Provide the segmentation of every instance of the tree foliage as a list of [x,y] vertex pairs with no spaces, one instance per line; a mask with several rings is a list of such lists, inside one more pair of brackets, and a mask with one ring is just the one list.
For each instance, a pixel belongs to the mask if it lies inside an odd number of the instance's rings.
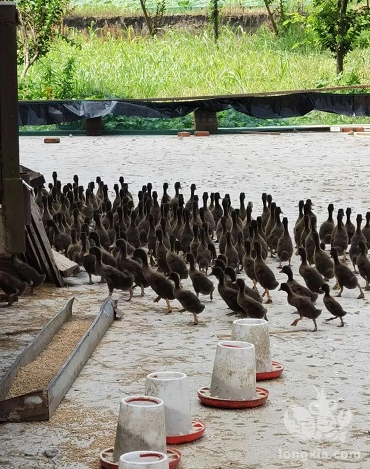
[[343,73],[343,62],[344,58],[353,48],[356,40],[363,30],[370,26],[369,6],[365,5],[360,6],[359,2],[352,0],[314,0],[312,13],[308,16],[308,23],[315,32],[322,47],[331,51],[337,59],[337,74]]
[[23,79],[31,66],[40,58],[44,56],[48,53],[55,38],[59,35],[58,26],[60,26],[67,10],[69,0],[17,0],[15,1],[18,12],[19,23],[18,32],[18,61],[23,67],[21,76]]

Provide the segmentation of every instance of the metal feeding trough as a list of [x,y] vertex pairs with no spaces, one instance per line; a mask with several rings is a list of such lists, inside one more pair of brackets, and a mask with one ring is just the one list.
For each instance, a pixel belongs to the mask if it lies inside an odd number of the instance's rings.
[[56,374],[43,389],[36,389],[28,393],[6,399],[10,389],[20,368],[34,361],[47,346],[62,326],[72,318],[73,297],[66,304],[61,311],[52,318],[19,356],[8,371],[0,381],[0,422],[13,421],[11,422],[46,420],[50,419],[67,392],[108,329],[116,316],[115,310],[117,302],[108,297],[101,306],[98,314],[81,338],[67,359]]

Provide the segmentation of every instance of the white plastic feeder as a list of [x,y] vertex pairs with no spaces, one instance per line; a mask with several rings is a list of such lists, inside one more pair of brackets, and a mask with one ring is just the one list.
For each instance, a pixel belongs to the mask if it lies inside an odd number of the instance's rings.
[[152,396],[130,396],[122,399],[120,406],[113,457],[113,461],[117,462],[122,454],[142,450],[159,452],[166,454],[165,410],[163,400]]
[[146,376],[145,395],[161,398],[164,402],[165,410],[165,418],[166,432],[167,436],[183,435],[187,434],[193,430],[190,405],[188,382],[186,374],[179,372],[170,372],[166,371],[162,372],[154,372]]
[[210,390],[211,397],[234,400],[234,401],[247,400],[251,400],[256,398],[256,374],[255,351],[254,345],[247,342],[239,341],[222,341],[217,344],[216,352],[211,383]]
[[166,454],[160,452],[150,451],[135,451],[121,455],[119,459],[119,469],[169,469],[169,462],[168,458]]
[[240,319],[233,321],[232,328],[231,339],[233,340],[249,342],[255,346],[256,372],[261,373],[272,371],[272,361],[270,351],[270,342],[268,324],[267,320],[261,319],[247,318],[245,319]]

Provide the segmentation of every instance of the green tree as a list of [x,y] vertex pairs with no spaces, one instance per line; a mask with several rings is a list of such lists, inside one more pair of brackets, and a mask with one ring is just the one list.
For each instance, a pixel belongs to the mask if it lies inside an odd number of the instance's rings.
[[356,40],[363,30],[370,26],[369,6],[366,4],[361,6],[359,1],[353,0],[313,0],[313,12],[308,16],[308,23],[315,32],[322,47],[331,51],[336,58],[337,70],[338,74],[342,73],[344,68],[344,57],[353,49]]
[[58,28],[60,26],[68,8],[69,0],[15,0],[19,18],[18,37],[18,60],[22,67],[21,79],[25,77],[30,67],[40,58],[46,55],[49,51],[56,36],[60,35]]

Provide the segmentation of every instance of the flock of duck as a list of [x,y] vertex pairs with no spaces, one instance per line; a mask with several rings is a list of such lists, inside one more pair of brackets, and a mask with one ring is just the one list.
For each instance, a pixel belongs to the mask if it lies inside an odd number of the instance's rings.
[[[287,293],[287,300],[298,315],[291,325],[295,325],[303,318],[311,318],[317,331],[317,319],[322,311],[315,306],[318,296],[323,293],[323,304],[331,314],[327,321],[338,318],[342,327],[346,312],[338,301],[330,294],[329,280],[335,278],[339,298],[344,289],[359,289],[359,298],[365,297],[357,274],[366,281],[365,290],[369,290],[370,274],[370,262],[366,256],[370,242],[370,211],[366,215],[366,225],[362,227],[363,217],[357,214],[355,227],[351,221],[351,208],[339,209],[334,221],[334,205],[329,203],[327,220],[317,229],[317,220],[311,200],[299,201],[299,211],[291,237],[287,217],[281,219],[282,211],[270,194],[263,193],[261,211],[254,217],[253,203],[245,201],[245,193],[240,193],[238,207],[233,207],[228,193],[222,198],[219,192],[212,193],[202,192],[202,203],[196,193],[196,185],[192,184],[189,198],[185,200],[179,181],[174,184],[175,194],[171,197],[168,193],[168,183],[164,183],[161,195],[148,182],[137,194],[137,204],[122,176],[114,186],[115,198],[110,200],[108,186],[98,177],[85,188],[80,183],[77,175],[72,182],[62,186],[55,171],[48,189],[42,186],[35,189],[35,198],[51,244],[70,259],[84,267],[92,284],[92,275],[100,276],[107,285],[110,295],[116,290],[128,291],[130,301],[135,287],[141,288],[141,296],[149,286],[157,295],[155,301],[166,300],[168,314],[172,311],[170,300],[178,300],[184,310],[193,314],[195,324],[205,307],[198,295],[208,295],[212,301],[215,286],[210,277],[216,277],[218,293],[232,313],[242,317],[267,318],[267,304],[272,302],[271,291],[278,288]],[[46,279],[14,254],[11,261],[21,281],[0,271],[0,285],[11,305],[25,291],[28,284],[32,290]],[[267,263],[267,257],[276,257],[280,271],[288,277],[280,286],[271,267]],[[295,253],[302,259],[299,268],[300,282],[294,277],[290,262]],[[181,280],[191,279],[193,290],[183,288]],[[245,279],[250,279],[250,287],[241,276],[242,272]],[[330,254],[324,249],[330,244]],[[259,293],[258,286],[262,287],[264,293]]]

